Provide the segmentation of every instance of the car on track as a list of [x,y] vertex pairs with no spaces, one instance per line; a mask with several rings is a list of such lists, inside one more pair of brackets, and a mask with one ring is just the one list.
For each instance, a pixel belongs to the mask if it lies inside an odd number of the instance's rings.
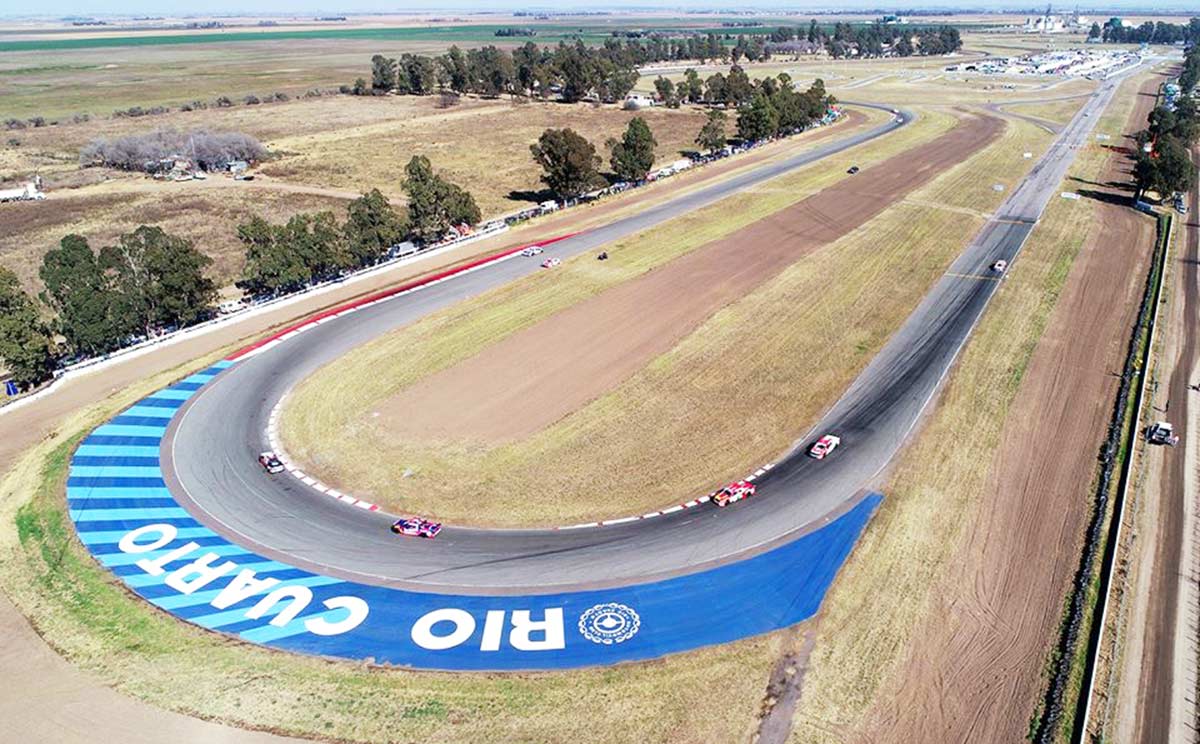
[[1007,261],[1003,260],[998,260],[991,265],[991,271],[998,273],[1004,273],[1008,267]]
[[285,466],[275,453],[269,451],[261,453],[258,457],[259,464],[270,474],[277,474],[281,473],[285,470]]
[[812,458],[820,460],[825,458],[830,454],[840,445],[841,441],[839,437],[831,434],[826,434],[817,440],[809,449],[808,454]]
[[391,532],[398,535],[418,537],[430,539],[435,538],[440,532],[443,524],[417,517],[405,517],[396,520],[391,526]]
[[550,257],[552,258],[548,258],[541,263],[541,267],[547,269],[556,267],[561,264],[561,259],[554,257]]
[[852,175],[857,174],[860,170],[859,166],[855,165],[847,169],[847,173]]
[[710,500],[719,507],[724,507],[731,503],[753,496],[756,492],[756,486],[748,481],[744,480],[740,480],[732,483],[713,492],[709,496]]
[[529,246],[521,251],[520,255],[526,257],[531,257],[539,255],[543,252],[543,248],[539,246]]

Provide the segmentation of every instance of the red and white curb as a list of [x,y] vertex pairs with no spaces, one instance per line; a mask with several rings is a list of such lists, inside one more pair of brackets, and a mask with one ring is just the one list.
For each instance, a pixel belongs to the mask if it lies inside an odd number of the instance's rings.
[[[710,495],[705,496],[649,513],[608,520],[564,526],[553,528],[559,530],[570,530],[603,527],[629,523],[658,517],[697,507],[710,501]],[[764,466],[742,480],[752,482],[774,467],[773,463]]]
[[272,409],[269,419],[267,431],[267,439],[272,450],[283,464],[287,472],[311,488],[330,497],[352,506],[369,511],[376,511],[380,508],[374,503],[361,500],[332,488],[303,472],[289,457],[283,447],[279,435],[278,422],[283,399]]

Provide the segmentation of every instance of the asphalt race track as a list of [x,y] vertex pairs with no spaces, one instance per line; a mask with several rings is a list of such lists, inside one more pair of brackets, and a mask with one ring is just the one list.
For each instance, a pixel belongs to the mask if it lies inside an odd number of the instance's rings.
[[[266,448],[269,413],[290,388],[321,366],[380,334],[537,269],[539,259],[508,259],[333,318],[236,362],[227,361],[140,404],[93,433],[73,462],[67,495],[83,542],[133,589],[165,609],[248,599],[272,587],[243,582],[242,591],[190,593],[227,575],[211,569],[221,556],[248,555],[252,564],[318,585],[348,583],[361,596],[387,591],[356,615],[356,603],[334,601],[322,615],[289,617],[278,601],[253,618],[242,609],[222,613],[220,628],[251,640],[316,653],[382,660],[430,668],[554,668],[646,658],[784,627],[812,614],[879,497],[863,496],[912,430],[1002,280],[990,267],[997,260],[1013,261],[1121,79],[1105,81],[1023,181],[818,426],[758,479],[758,496],[725,509],[702,507],[609,526],[571,530],[484,530],[447,527],[437,540],[397,539],[388,530],[389,516],[347,506],[286,475],[267,477],[254,457]],[[679,198],[616,223],[555,243],[546,253],[565,258],[585,252],[902,125],[902,120]],[[828,460],[817,462],[804,454],[813,437],[829,431],[842,437],[842,446]],[[529,643],[529,612],[558,628],[579,625],[568,641],[547,630],[540,645]],[[167,574],[165,565],[192,555],[201,546],[213,554]],[[273,632],[238,625],[267,615],[278,612]],[[391,632],[379,632],[383,606],[398,614]],[[396,651],[397,627],[408,627],[414,644]],[[322,636],[320,618],[345,628]],[[514,629],[501,652],[505,613]],[[532,661],[520,651],[560,650]],[[723,619],[719,624],[696,618],[698,608]],[[133,560],[145,554],[163,562],[144,565]],[[453,656],[469,646],[485,654]],[[802,566],[833,566],[810,574]],[[315,617],[317,630],[300,626]]]

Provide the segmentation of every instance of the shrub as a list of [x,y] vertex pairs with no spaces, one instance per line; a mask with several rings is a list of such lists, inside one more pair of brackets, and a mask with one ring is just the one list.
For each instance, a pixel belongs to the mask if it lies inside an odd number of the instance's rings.
[[160,129],[148,133],[109,139],[102,138],[92,141],[80,151],[80,163],[85,166],[102,165],[130,171],[153,170],[162,159],[194,155],[195,163],[205,170],[218,170],[235,160],[258,161],[267,155],[266,149],[253,137],[239,132],[209,132],[201,129],[185,133],[170,129]]

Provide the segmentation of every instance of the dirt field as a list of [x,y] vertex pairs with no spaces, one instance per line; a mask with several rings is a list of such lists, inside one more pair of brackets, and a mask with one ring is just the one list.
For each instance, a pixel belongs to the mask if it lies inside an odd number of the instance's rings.
[[[1058,626],[1064,593],[1074,569],[1096,465],[1095,453],[1103,436],[1117,381],[1110,372],[1119,368],[1152,243],[1154,222],[1135,212],[1097,200],[1087,203],[1053,202],[1013,271],[1009,292],[1001,293],[971,342],[925,432],[901,462],[887,492],[892,501],[858,547],[864,564],[843,573],[847,596],[828,603],[807,684],[813,685],[796,718],[796,741],[1021,741],[1041,691],[1043,665]],[[1104,150],[1090,149],[1071,172],[1090,181],[1106,174]],[[1141,125],[1146,111],[1140,99],[1134,113],[1130,85],[1120,114],[1129,133]],[[854,618],[865,606],[889,609],[866,622]],[[954,440],[956,455],[947,459],[942,443]],[[895,602],[896,591],[909,595]]]
[[997,118],[971,118],[948,134],[842,181],[722,240],[701,247],[659,269],[574,306],[483,350],[480,354],[424,380],[380,405],[382,436],[388,439],[457,439],[490,443],[525,438],[600,396],[671,347],[716,310],[750,292],[795,261],[851,232],[955,163],[968,158],[998,136],[1003,124]]
[[[541,171],[530,155],[529,148],[546,128],[572,128],[592,142],[608,170],[607,138],[619,138],[631,117],[640,116],[646,120],[657,140],[656,159],[665,164],[681,158],[681,152],[695,150],[694,139],[705,120],[705,111],[697,107],[655,108],[638,112],[624,112],[617,107],[544,103],[517,104],[504,101],[473,102],[468,106],[437,110],[432,100],[422,101],[423,114],[380,124],[341,128],[327,132],[269,139],[267,145],[282,156],[264,167],[262,172],[281,179],[336,188],[362,189],[364,184],[378,187],[391,197],[402,201],[400,186],[405,165],[413,154],[427,155],[436,168],[474,194],[485,216],[512,212],[542,200]],[[386,98],[366,101],[386,108],[403,98]]]

